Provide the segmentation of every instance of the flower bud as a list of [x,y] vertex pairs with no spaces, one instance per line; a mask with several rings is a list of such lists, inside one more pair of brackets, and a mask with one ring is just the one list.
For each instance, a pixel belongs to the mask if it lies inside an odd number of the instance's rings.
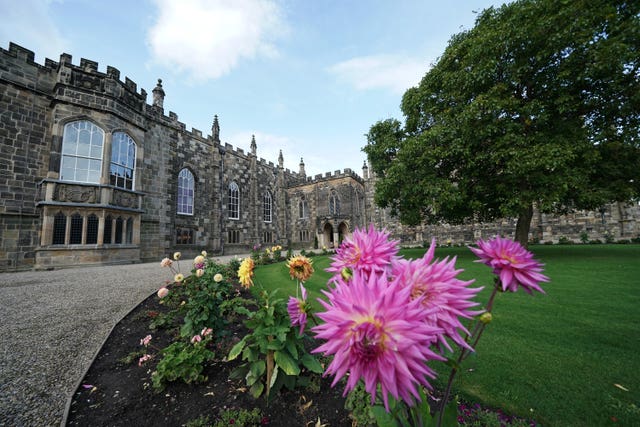
[[203,269],[200,269],[196,270],[196,276],[198,277],[202,277],[204,273],[204,270]]
[[169,291],[166,287],[163,287],[158,290],[157,294],[159,298],[163,298],[168,295]]
[[482,314],[479,319],[482,323],[486,325],[492,321],[492,316],[491,312],[486,312]]
[[344,267],[341,272],[341,276],[344,281],[348,281],[353,277],[353,273],[351,269],[347,267]]

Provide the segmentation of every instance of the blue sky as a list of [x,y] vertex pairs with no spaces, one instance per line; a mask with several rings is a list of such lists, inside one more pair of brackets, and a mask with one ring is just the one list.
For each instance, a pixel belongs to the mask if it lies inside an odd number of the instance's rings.
[[225,0],[0,0],[0,46],[6,49],[13,42],[33,51],[39,64],[47,57],[57,61],[62,52],[70,53],[76,66],[82,57],[99,62],[99,71],[105,72],[107,65],[119,68],[122,80],[127,76],[148,92],[148,104],[158,78],[162,78],[166,95],[164,103],[165,112],[174,111],[188,129],[195,128],[209,135],[214,114],[219,116],[222,141],[248,151],[252,133],[256,136],[259,157],[276,163],[279,150],[283,151],[285,167],[296,171],[303,156],[308,176],[350,167],[359,174],[366,155],[360,150],[366,143],[365,135],[375,122],[392,117],[403,119],[399,107],[404,90],[416,84],[442,53],[451,35],[473,26],[478,11],[504,2],[485,0]]

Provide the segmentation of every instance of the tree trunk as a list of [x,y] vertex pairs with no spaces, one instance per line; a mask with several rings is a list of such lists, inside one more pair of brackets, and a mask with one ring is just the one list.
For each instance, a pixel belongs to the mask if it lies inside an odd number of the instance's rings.
[[517,220],[515,240],[521,244],[526,249],[528,245],[528,236],[530,228],[532,218],[533,214],[533,208],[531,203],[527,208],[523,209],[520,213]]

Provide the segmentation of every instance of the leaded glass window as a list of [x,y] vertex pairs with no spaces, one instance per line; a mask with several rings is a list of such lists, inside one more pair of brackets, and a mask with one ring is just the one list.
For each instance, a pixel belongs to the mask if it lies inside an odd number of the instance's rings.
[[66,228],[66,219],[67,221],[66,215],[59,211],[54,217],[54,223],[52,241],[52,245],[61,245],[65,244]]
[[96,244],[97,242],[99,221],[97,216],[94,214],[92,214],[87,217],[87,229],[86,244]]
[[82,239],[83,217],[78,213],[76,213],[71,216],[71,222],[70,237],[69,244],[82,244]]
[[263,218],[264,222],[272,222],[272,199],[271,195],[269,191],[266,191],[263,196]]

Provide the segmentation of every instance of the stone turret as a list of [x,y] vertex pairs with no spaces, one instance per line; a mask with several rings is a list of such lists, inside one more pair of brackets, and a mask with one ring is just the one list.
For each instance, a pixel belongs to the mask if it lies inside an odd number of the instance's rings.
[[165,96],[165,93],[162,86],[162,80],[160,79],[159,78],[156,86],[152,91],[153,100],[153,104],[152,104],[154,107],[163,108],[163,104]]
[[279,167],[282,169],[284,166],[284,161],[283,157],[282,150],[279,151],[278,161]]
[[219,134],[220,136],[220,129],[217,115],[214,115],[214,118],[211,130],[212,134],[211,134],[214,141],[219,143],[220,141]]
[[366,180],[369,178],[369,170],[366,162],[365,160],[362,169],[362,177],[365,181]]
[[299,175],[304,178],[306,177],[305,165],[303,159],[304,158],[301,158],[299,166]]
[[252,135],[251,146],[250,144],[251,152],[254,155],[256,155],[257,151],[257,143],[256,145],[255,135]]

